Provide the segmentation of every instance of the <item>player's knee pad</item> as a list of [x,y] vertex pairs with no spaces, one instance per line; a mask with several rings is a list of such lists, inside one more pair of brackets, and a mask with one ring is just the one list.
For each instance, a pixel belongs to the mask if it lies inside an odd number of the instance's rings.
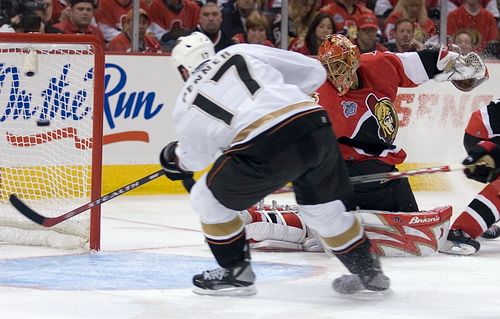
[[238,211],[232,210],[224,206],[216,199],[206,183],[206,175],[205,175],[197,181],[191,190],[190,196],[193,209],[199,214],[201,222],[204,224],[222,224],[230,222],[239,217]]
[[345,214],[346,209],[342,201],[337,200],[335,201],[313,205],[299,205],[299,210],[300,214],[307,225],[308,226],[314,229],[323,237],[334,236],[342,233],[352,226],[354,218],[353,214]]

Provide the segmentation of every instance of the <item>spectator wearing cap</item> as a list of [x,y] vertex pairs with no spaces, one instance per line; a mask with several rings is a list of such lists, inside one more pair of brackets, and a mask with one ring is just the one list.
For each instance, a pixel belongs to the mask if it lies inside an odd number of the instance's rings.
[[419,51],[425,49],[425,45],[421,42],[418,41],[415,37],[414,23],[409,20],[404,18],[399,20],[395,23],[394,36],[395,42],[388,42],[384,44],[389,51],[397,53],[410,52],[414,52]]
[[188,34],[198,23],[200,11],[200,7],[196,2],[189,0],[153,0],[150,5],[148,10],[149,10],[151,21],[150,31],[164,44],[173,44],[178,37]]
[[199,22],[193,31],[197,31],[203,33],[209,37],[214,44],[215,52],[217,52],[235,43],[231,38],[230,38],[221,30],[222,18],[219,8],[216,3],[212,2],[208,2],[200,8],[200,13]]
[[[109,42],[123,31],[123,26],[126,15],[132,8],[133,3],[132,0],[101,0],[98,8],[95,13],[95,18],[99,28],[104,37],[105,41]],[[144,0],[139,1],[140,8],[147,11],[148,6]]]
[[[69,1],[71,0],[52,0],[53,12],[52,16],[53,22],[54,23],[62,22],[63,21],[68,20],[71,13]],[[94,7],[95,11],[99,6],[99,4],[100,0],[93,0]],[[97,22],[95,21],[95,17],[93,17],[92,22],[91,24],[97,26]],[[149,1],[151,0],[147,0],[145,1]]]
[[378,42],[377,35],[380,31],[378,24],[378,18],[373,14],[365,14],[359,17],[357,29],[357,37],[353,43],[357,45],[360,53],[364,53],[376,51],[387,51],[387,48],[385,46]]
[[69,0],[70,10],[70,18],[54,25],[54,29],[55,28],[66,34],[88,34],[95,35],[101,42],[104,47],[104,39],[98,27],[91,25],[92,20],[94,16],[94,0]]
[[298,37],[294,39],[290,46],[289,50],[307,55],[318,55],[318,50],[327,35],[336,33],[335,24],[332,17],[325,13],[318,13],[309,27],[305,38]]
[[[139,23],[138,52],[161,52],[161,47],[159,41],[154,36],[147,34],[147,30],[150,24],[149,14],[142,8],[139,11]],[[130,52],[132,48],[132,36],[133,14],[133,8],[127,14],[123,20],[123,31],[111,40],[106,49],[107,52]]]
[[267,35],[269,27],[269,23],[267,19],[263,14],[256,10],[254,10],[247,18],[245,22],[246,29],[247,31],[243,33],[239,33],[233,36],[234,43],[238,43],[261,44],[267,46],[274,47],[273,43],[267,39]]

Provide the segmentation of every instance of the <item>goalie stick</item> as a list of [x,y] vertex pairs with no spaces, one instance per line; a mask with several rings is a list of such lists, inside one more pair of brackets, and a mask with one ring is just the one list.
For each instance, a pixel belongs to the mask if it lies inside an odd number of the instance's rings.
[[[164,175],[164,170],[162,169],[124,186],[101,197],[61,215],[53,217],[46,217],[33,210],[14,194],[9,195],[9,202],[22,214],[37,224],[47,227],[51,227],[90,209],[95,206],[99,205],[145,184],[155,179]],[[192,186],[189,179],[181,181],[186,189],[190,189]]]
[[[350,180],[353,185],[374,182],[379,181],[382,183],[392,180],[413,176],[455,171],[465,168],[463,165],[443,165],[445,166],[430,167],[411,170],[403,171],[389,172],[370,174],[366,175],[362,175],[350,177]],[[293,192],[293,187],[285,186],[274,193]],[[500,192],[499,195],[500,198]]]
[[352,184],[358,184],[379,181],[382,183],[392,180],[409,177],[410,176],[422,175],[438,173],[445,172],[449,172],[459,170],[461,170],[465,167],[462,165],[443,165],[445,166],[430,167],[411,170],[391,172],[380,173],[350,177]]
[[[359,184],[380,181],[381,183],[396,179],[405,178],[410,176],[423,175],[461,170],[466,166],[460,165],[443,165],[445,166],[430,167],[411,170],[392,172],[387,172],[356,176],[350,178],[352,184]],[[191,188],[194,184],[196,180],[192,179],[183,180],[183,183],[187,191],[190,192]],[[288,186],[283,187],[287,187],[287,191],[293,191],[293,187],[288,190]]]

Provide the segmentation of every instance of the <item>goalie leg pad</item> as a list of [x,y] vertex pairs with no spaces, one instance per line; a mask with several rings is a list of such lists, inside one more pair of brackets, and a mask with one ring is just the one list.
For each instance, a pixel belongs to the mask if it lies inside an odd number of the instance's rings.
[[398,257],[415,256],[426,256],[434,254],[440,247],[446,243],[446,239],[448,235],[452,210],[451,206],[440,207],[427,211],[411,213],[403,212],[391,212],[373,211],[365,210],[356,212],[357,216],[365,227],[366,233],[372,244],[372,248],[373,252],[380,256]]
[[306,235],[306,227],[301,218],[295,211],[285,211],[278,208],[264,207],[259,210],[258,206],[254,206],[241,213],[242,218],[245,219],[247,238],[250,242],[253,249],[276,251],[284,250],[289,251],[302,251],[302,243],[305,239]]

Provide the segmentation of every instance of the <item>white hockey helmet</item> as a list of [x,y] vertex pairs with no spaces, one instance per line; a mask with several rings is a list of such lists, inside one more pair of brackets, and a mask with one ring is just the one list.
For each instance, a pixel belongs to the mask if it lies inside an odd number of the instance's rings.
[[204,34],[200,32],[194,32],[188,36],[180,37],[177,41],[177,43],[174,47],[171,54],[172,62],[176,68],[184,67],[190,74],[203,62],[207,60],[215,54],[214,46],[211,40]]

